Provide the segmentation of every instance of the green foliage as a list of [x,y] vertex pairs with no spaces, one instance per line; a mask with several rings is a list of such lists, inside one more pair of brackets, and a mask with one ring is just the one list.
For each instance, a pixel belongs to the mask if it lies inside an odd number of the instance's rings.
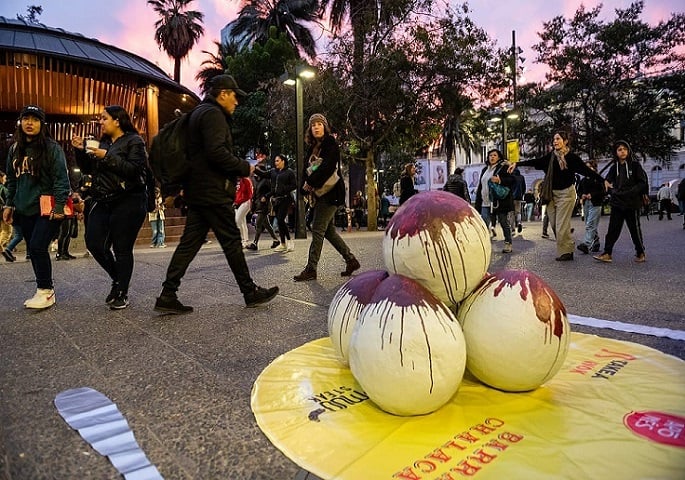
[[553,84],[551,91],[540,91],[529,100],[528,106],[545,115],[549,130],[563,126],[575,131],[575,148],[587,153],[591,157],[609,154],[614,141],[621,138],[629,140],[637,153],[667,160],[679,143],[670,135],[670,131],[682,117],[678,104],[682,105],[685,55],[681,52],[685,41],[685,14],[674,14],[667,20],[651,26],[640,19],[645,3],[637,0],[624,9],[615,9],[615,18],[609,21],[598,20],[602,5],[587,11],[582,5],[569,20],[559,15],[543,25],[543,31],[539,34],[542,41],[533,47],[538,53],[537,60],[550,66],[547,80]]

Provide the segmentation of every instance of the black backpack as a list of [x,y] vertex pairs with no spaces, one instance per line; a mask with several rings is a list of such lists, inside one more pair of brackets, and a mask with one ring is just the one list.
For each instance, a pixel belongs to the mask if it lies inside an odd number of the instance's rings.
[[164,186],[181,184],[187,177],[191,168],[191,161],[188,155],[189,122],[192,111],[185,113],[166,124],[152,140],[149,154],[150,164],[155,178]]

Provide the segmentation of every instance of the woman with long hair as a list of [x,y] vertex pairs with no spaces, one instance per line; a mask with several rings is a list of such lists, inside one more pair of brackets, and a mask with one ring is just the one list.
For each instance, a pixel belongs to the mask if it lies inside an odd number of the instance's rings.
[[328,240],[345,261],[347,267],[339,274],[344,277],[349,276],[361,266],[337,231],[334,222],[335,214],[339,206],[345,204],[345,188],[336,188],[342,181],[341,177],[331,190],[325,193],[318,194],[314,192],[322,187],[336,171],[340,177],[339,167],[340,157],[339,147],[331,132],[327,119],[322,114],[316,113],[311,116],[305,138],[308,148],[307,157],[310,165],[305,167],[302,173],[303,183],[301,187],[302,193],[311,197],[313,205],[312,235],[307,264],[302,272],[294,277],[296,282],[313,280],[317,279],[317,268],[323,246],[324,239]]
[[549,175],[551,165],[553,198],[548,202],[546,210],[552,229],[556,236],[557,254],[556,261],[572,261],[575,245],[571,230],[571,221],[572,213],[576,203],[575,173],[592,178],[604,183],[604,179],[595,171],[591,170],[576,153],[571,150],[570,143],[570,134],[565,131],[559,130],[554,133],[552,142],[553,150],[540,158],[518,162],[509,166],[509,174],[518,166],[531,166],[538,170],[546,171],[545,176]]
[[[57,234],[64,217],[64,208],[70,193],[70,187],[64,151],[48,134],[45,122],[45,113],[39,106],[27,105],[21,111],[15,135],[16,142],[10,148],[7,160],[7,199],[3,211],[3,220],[10,225],[15,221],[21,230],[27,243],[27,255],[30,259],[35,276],[37,289],[35,295],[23,303],[26,308],[43,309],[54,305],[56,301],[52,273],[52,267],[48,247]],[[54,206],[49,214],[41,215],[41,196],[51,195],[54,199]]]
[[93,257],[111,278],[111,290],[105,300],[111,309],[123,309],[129,305],[128,292],[134,266],[133,247],[147,212],[146,202],[145,175],[147,163],[147,154],[144,142],[133,125],[129,115],[120,105],[106,106],[99,119],[102,135],[98,147],[86,146],[83,138],[76,136],[72,137],[72,144],[75,148],[77,164],[84,174],[92,175],[91,193],[92,199],[86,231],[86,245]]
[[274,168],[271,172],[271,188],[272,188],[270,200],[272,203],[277,222],[280,239],[280,245],[273,250],[279,252],[290,252],[294,250],[294,243],[291,238],[286,218],[293,202],[292,193],[297,187],[297,181],[294,171],[288,167],[288,162],[286,157],[282,155],[276,155],[274,159]]
[[[512,253],[512,240],[511,227],[508,218],[508,213],[514,211],[514,202],[512,194],[512,188],[516,180],[507,170],[502,152],[496,149],[492,149],[487,154],[487,164],[482,170],[476,193],[475,207],[490,230],[494,239],[495,235],[494,220],[496,219],[503,231],[504,239],[504,247],[501,253]],[[489,182],[500,184],[509,188],[509,193],[503,198],[495,198],[489,186]]]
[[400,191],[399,204],[401,205],[412,196],[419,192],[415,188],[415,181],[416,167],[412,162],[405,164],[403,172],[400,177]]

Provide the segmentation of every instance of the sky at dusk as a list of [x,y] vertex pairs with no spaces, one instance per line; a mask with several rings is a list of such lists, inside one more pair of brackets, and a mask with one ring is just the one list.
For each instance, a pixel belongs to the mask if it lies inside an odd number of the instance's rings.
[[[86,36],[134,53],[156,64],[166,72],[173,73],[173,61],[160,51],[154,40],[154,24],[158,17],[145,0],[1,0],[0,5],[0,16],[15,18],[18,13],[25,14],[28,5],[37,4],[43,6],[43,14],[39,16],[40,22],[47,26],[59,28]],[[602,18],[613,18],[615,8],[626,8],[631,2],[612,0],[587,0],[583,1],[561,0],[554,2],[547,0],[473,0],[469,3],[472,19],[489,33],[500,47],[511,46],[512,30],[516,30],[516,42],[524,50],[522,57],[526,58],[525,65],[528,71],[525,75],[527,81],[542,81],[544,77],[544,66],[533,63],[534,55],[531,46],[539,41],[537,34],[543,23],[560,14],[570,17],[582,3],[588,9],[603,3]],[[199,94],[197,83],[194,78],[202,62],[209,58],[202,50],[216,53],[215,41],[220,41],[220,31],[227,23],[236,18],[241,2],[237,0],[194,0],[190,8],[204,13],[205,35],[181,64],[182,84]],[[685,7],[682,0],[646,0],[642,18],[652,25],[676,12],[685,12]],[[313,31],[314,37],[318,37],[322,32]],[[454,5],[463,3],[449,0]]]

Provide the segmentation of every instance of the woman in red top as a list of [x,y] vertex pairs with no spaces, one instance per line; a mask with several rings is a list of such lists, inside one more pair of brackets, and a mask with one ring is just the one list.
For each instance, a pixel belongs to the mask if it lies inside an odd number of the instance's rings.
[[240,177],[238,180],[237,189],[235,199],[235,219],[241,235],[241,240],[243,248],[245,248],[251,244],[247,225],[247,216],[251,209],[251,201],[253,194],[253,186],[251,178],[247,177]]

